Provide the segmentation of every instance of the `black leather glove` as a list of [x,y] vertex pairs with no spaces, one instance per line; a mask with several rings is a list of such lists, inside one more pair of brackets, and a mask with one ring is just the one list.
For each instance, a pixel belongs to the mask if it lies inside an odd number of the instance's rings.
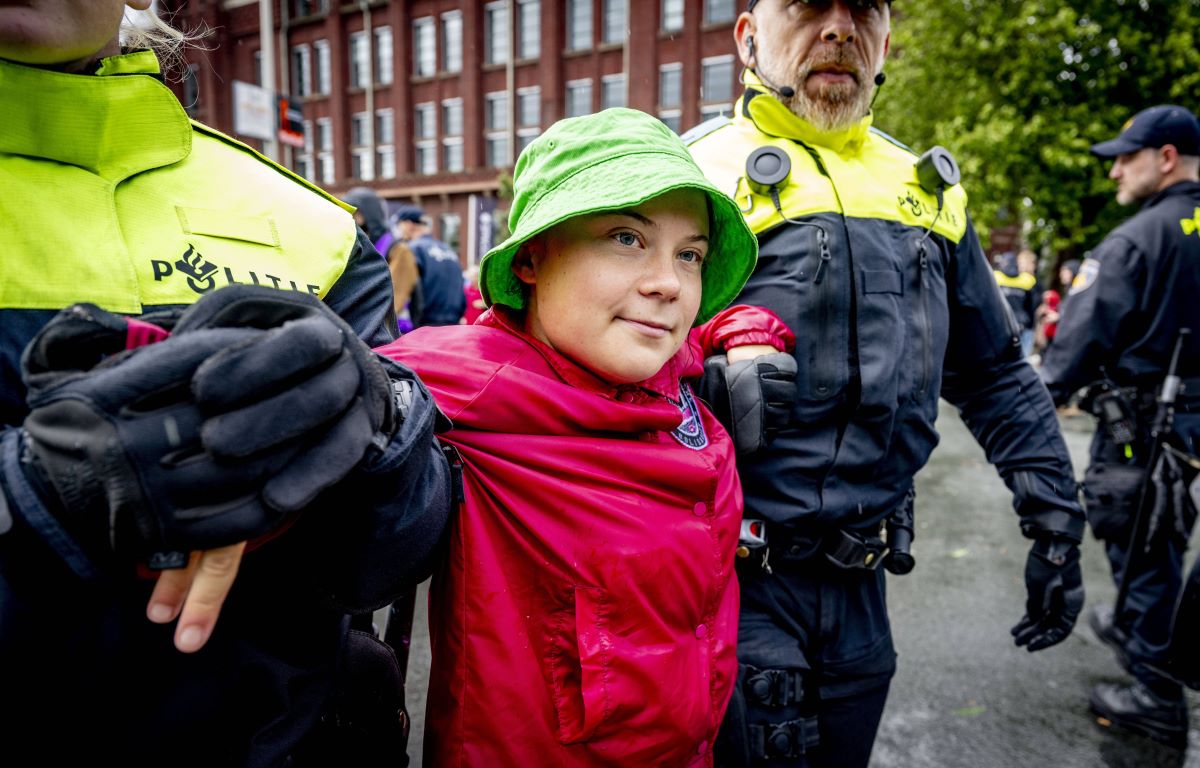
[[763,449],[774,435],[787,424],[796,397],[795,382],[797,367],[794,356],[776,352],[729,365],[725,355],[710,356],[705,362],[705,371],[700,385],[702,396],[732,436],[737,454],[750,454]]
[[64,523],[92,552],[97,533],[103,531],[112,551],[145,558],[156,567],[182,566],[187,551],[227,545],[265,534],[351,471],[374,440],[384,443],[396,425],[391,382],[379,360],[334,313],[313,297],[251,286],[237,286],[210,293],[181,315],[170,339],[106,357],[123,333],[124,320],[84,304],[65,310],[30,343],[22,360],[31,411],[24,424],[28,443],[43,478],[61,500]]
[[1017,646],[1024,646],[1031,652],[1052,646],[1060,642],[1070,634],[1084,603],[1084,590],[1080,565],[1080,552],[1077,543],[1060,537],[1043,536],[1034,541],[1026,562],[1025,579],[1028,592],[1025,616],[1011,631]]

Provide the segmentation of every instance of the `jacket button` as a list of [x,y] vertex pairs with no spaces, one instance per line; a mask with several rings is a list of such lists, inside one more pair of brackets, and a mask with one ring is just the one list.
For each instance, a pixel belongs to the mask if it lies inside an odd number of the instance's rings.
[[697,502],[694,506],[692,511],[695,516],[702,517],[707,514],[707,505],[703,502]]
[[701,624],[696,627],[695,632],[695,637],[702,639],[706,636],[707,629],[705,624]]

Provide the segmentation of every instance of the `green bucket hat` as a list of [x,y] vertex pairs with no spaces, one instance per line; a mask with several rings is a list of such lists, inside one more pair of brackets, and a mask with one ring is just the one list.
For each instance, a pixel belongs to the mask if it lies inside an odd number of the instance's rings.
[[524,286],[512,272],[512,262],[521,245],[537,234],[576,216],[637,206],[670,190],[689,188],[703,191],[711,202],[709,250],[703,266],[701,303],[695,324],[709,320],[737,296],[753,270],[757,257],[757,242],[734,201],[711,184],[696,165],[681,140],[657,118],[635,109],[613,108],[595,114],[558,121],[521,152],[515,167],[509,226],[512,236],[486,254],[480,264],[480,289],[485,302],[523,309],[525,302]]

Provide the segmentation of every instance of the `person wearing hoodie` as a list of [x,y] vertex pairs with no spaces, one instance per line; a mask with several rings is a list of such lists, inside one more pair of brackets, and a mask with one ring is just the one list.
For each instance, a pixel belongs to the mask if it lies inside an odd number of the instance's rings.
[[750,0],[733,27],[745,85],[730,117],[715,118],[684,135],[694,156],[713,184],[735,198],[759,241],[760,261],[736,302],[771,308],[797,333],[794,405],[772,443],[739,459],[748,526],[766,531],[759,554],[739,561],[742,602],[738,648],[742,676],[720,741],[723,765],[866,767],[897,663],[886,606],[885,569],[904,574],[913,562],[891,557],[912,531],[912,481],[939,440],[935,426],[941,396],[954,405],[1012,492],[1022,532],[1031,542],[1025,565],[1026,612],[1013,629],[1015,643],[1032,651],[1056,645],[1069,635],[1084,601],[1078,546],[1085,529],[1070,462],[1050,398],[1021,350],[971,222],[955,162],[940,148],[925,161],[872,126],[871,101],[889,48],[892,5],[884,0]]
[[414,294],[419,284],[419,275],[416,260],[410,247],[392,233],[383,201],[374,190],[366,187],[354,187],[348,191],[344,199],[346,203],[355,207],[354,220],[367,234],[375,248],[386,260],[391,277],[393,293],[393,309],[399,332],[408,332],[419,323],[420,300]]
[[[251,766],[333,765],[321,743],[335,722],[364,726],[349,709],[335,706],[360,637],[349,631],[350,614],[369,614],[427,575],[449,512],[450,470],[432,434],[437,408],[412,372],[368,349],[394,338],[389,274],[347,207],[231,138],[191,120],[166,84],[154,51],[122,47],[122,35],[176,38],[174,29],[120,29],[125,6],[146,10],[150,0],[34,0],[0,4],[0,489],[0,704],[5,764],[82,765],[102,760],[120,765]],[[390,757],[399,750],[405,726],[395,705],[381,716]]]
[[1041,299],[1038,283],[1035,273],[1036,258],[1032,251],[1023,250],[1018,254],[1004,252],[997,254],[994,259],[995,266],[994,275],[1016,323],[1020,330],[1020,342],[1023,356],[1028,358],[1032,352],[1037,312]]
[[419,329],[378,351],[419,371],[455,428],[441,435],[461,456],[466,493],[430,591],[431,672],[426,713],[425,764],[485,766],[711,766],[714,739],[736,677],[737,592],[733,565],[741,517],[741,491],[735,469],[733,441],[691,389],[703,371],[704,353],[723,350],[754,365],[766,381],[786,373],[792,334],[770,311],[751,307],[724,308],[754,267],[755,244],[734,203],[705,180],[674,133],[650,114],[611,108],[593,115],[559,121],[528,146],[516,161],[510,237],[487,253],[481,264],[481,291],[490,308],[472,325]]

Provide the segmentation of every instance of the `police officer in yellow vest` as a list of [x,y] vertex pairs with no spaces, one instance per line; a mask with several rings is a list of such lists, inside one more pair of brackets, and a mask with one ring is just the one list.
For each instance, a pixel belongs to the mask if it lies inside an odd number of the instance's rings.
[[[0,708],[6,759],[67,766],[102,759],[124,765],[303,765],[340,679],[351,613],[370,612],[427,574],[448,513],[449,471],[431,433],[437,409],[416,376],[373,355],[367,345],[389,341],[393,324],[389,271],[341,203],[235,141],[189,119],[162,79],[154,52],[120,48],[119,32],[125,1],[36,0],[0,6],[0,561]],[[145,10],[150,0],[130,0],[127,5]],[[403,732],[393,705],[392,730]]]
[[994,274],[1002,295],[1007,302],[1016,324],[1020,331],[1022,355],[1027,357],[1032,353],[1036,311],[1041,301],[1041,294],[1035,273],[1036,269],[1036,256],[1032,251],[1024,250],[1015,255],[1010,251],[996,254],[994,258]]
[[1084,601],[1078,547],[1084,525],[1067,450],[1058,430],[1053,404],[1034,371],[1021,357],[1018,339],[966,212],[966,199],[954,161],[943,149],[924,160],[873,127],[869,107],[888,49],[891,5],[883,0],[751,0],[734,27],[746,85],[731,118],[717,118],[684,135],[695,157],[714,183],[737,199],[761,246],[758,267],[737,301],[771,308],[796,330],[796,393],[789,423],[761,450],[738,459],[746,500],[746,544],[739,572],[743,602],[738,647],[741,681],[724,724],[719,764],[767,766],[866,766],[896,663],[884,598],[884,564],[901,573],[912,565],[887,551],[903,530],[914,478],[938,440],[934,425],[940,395],[954,403],[1011,490],[1022,530],[1032,543],[1025,573],[1028,595],[1026,614],[1012,631],[1017,644],[1033,651],[1056,644],[1069,635]]

